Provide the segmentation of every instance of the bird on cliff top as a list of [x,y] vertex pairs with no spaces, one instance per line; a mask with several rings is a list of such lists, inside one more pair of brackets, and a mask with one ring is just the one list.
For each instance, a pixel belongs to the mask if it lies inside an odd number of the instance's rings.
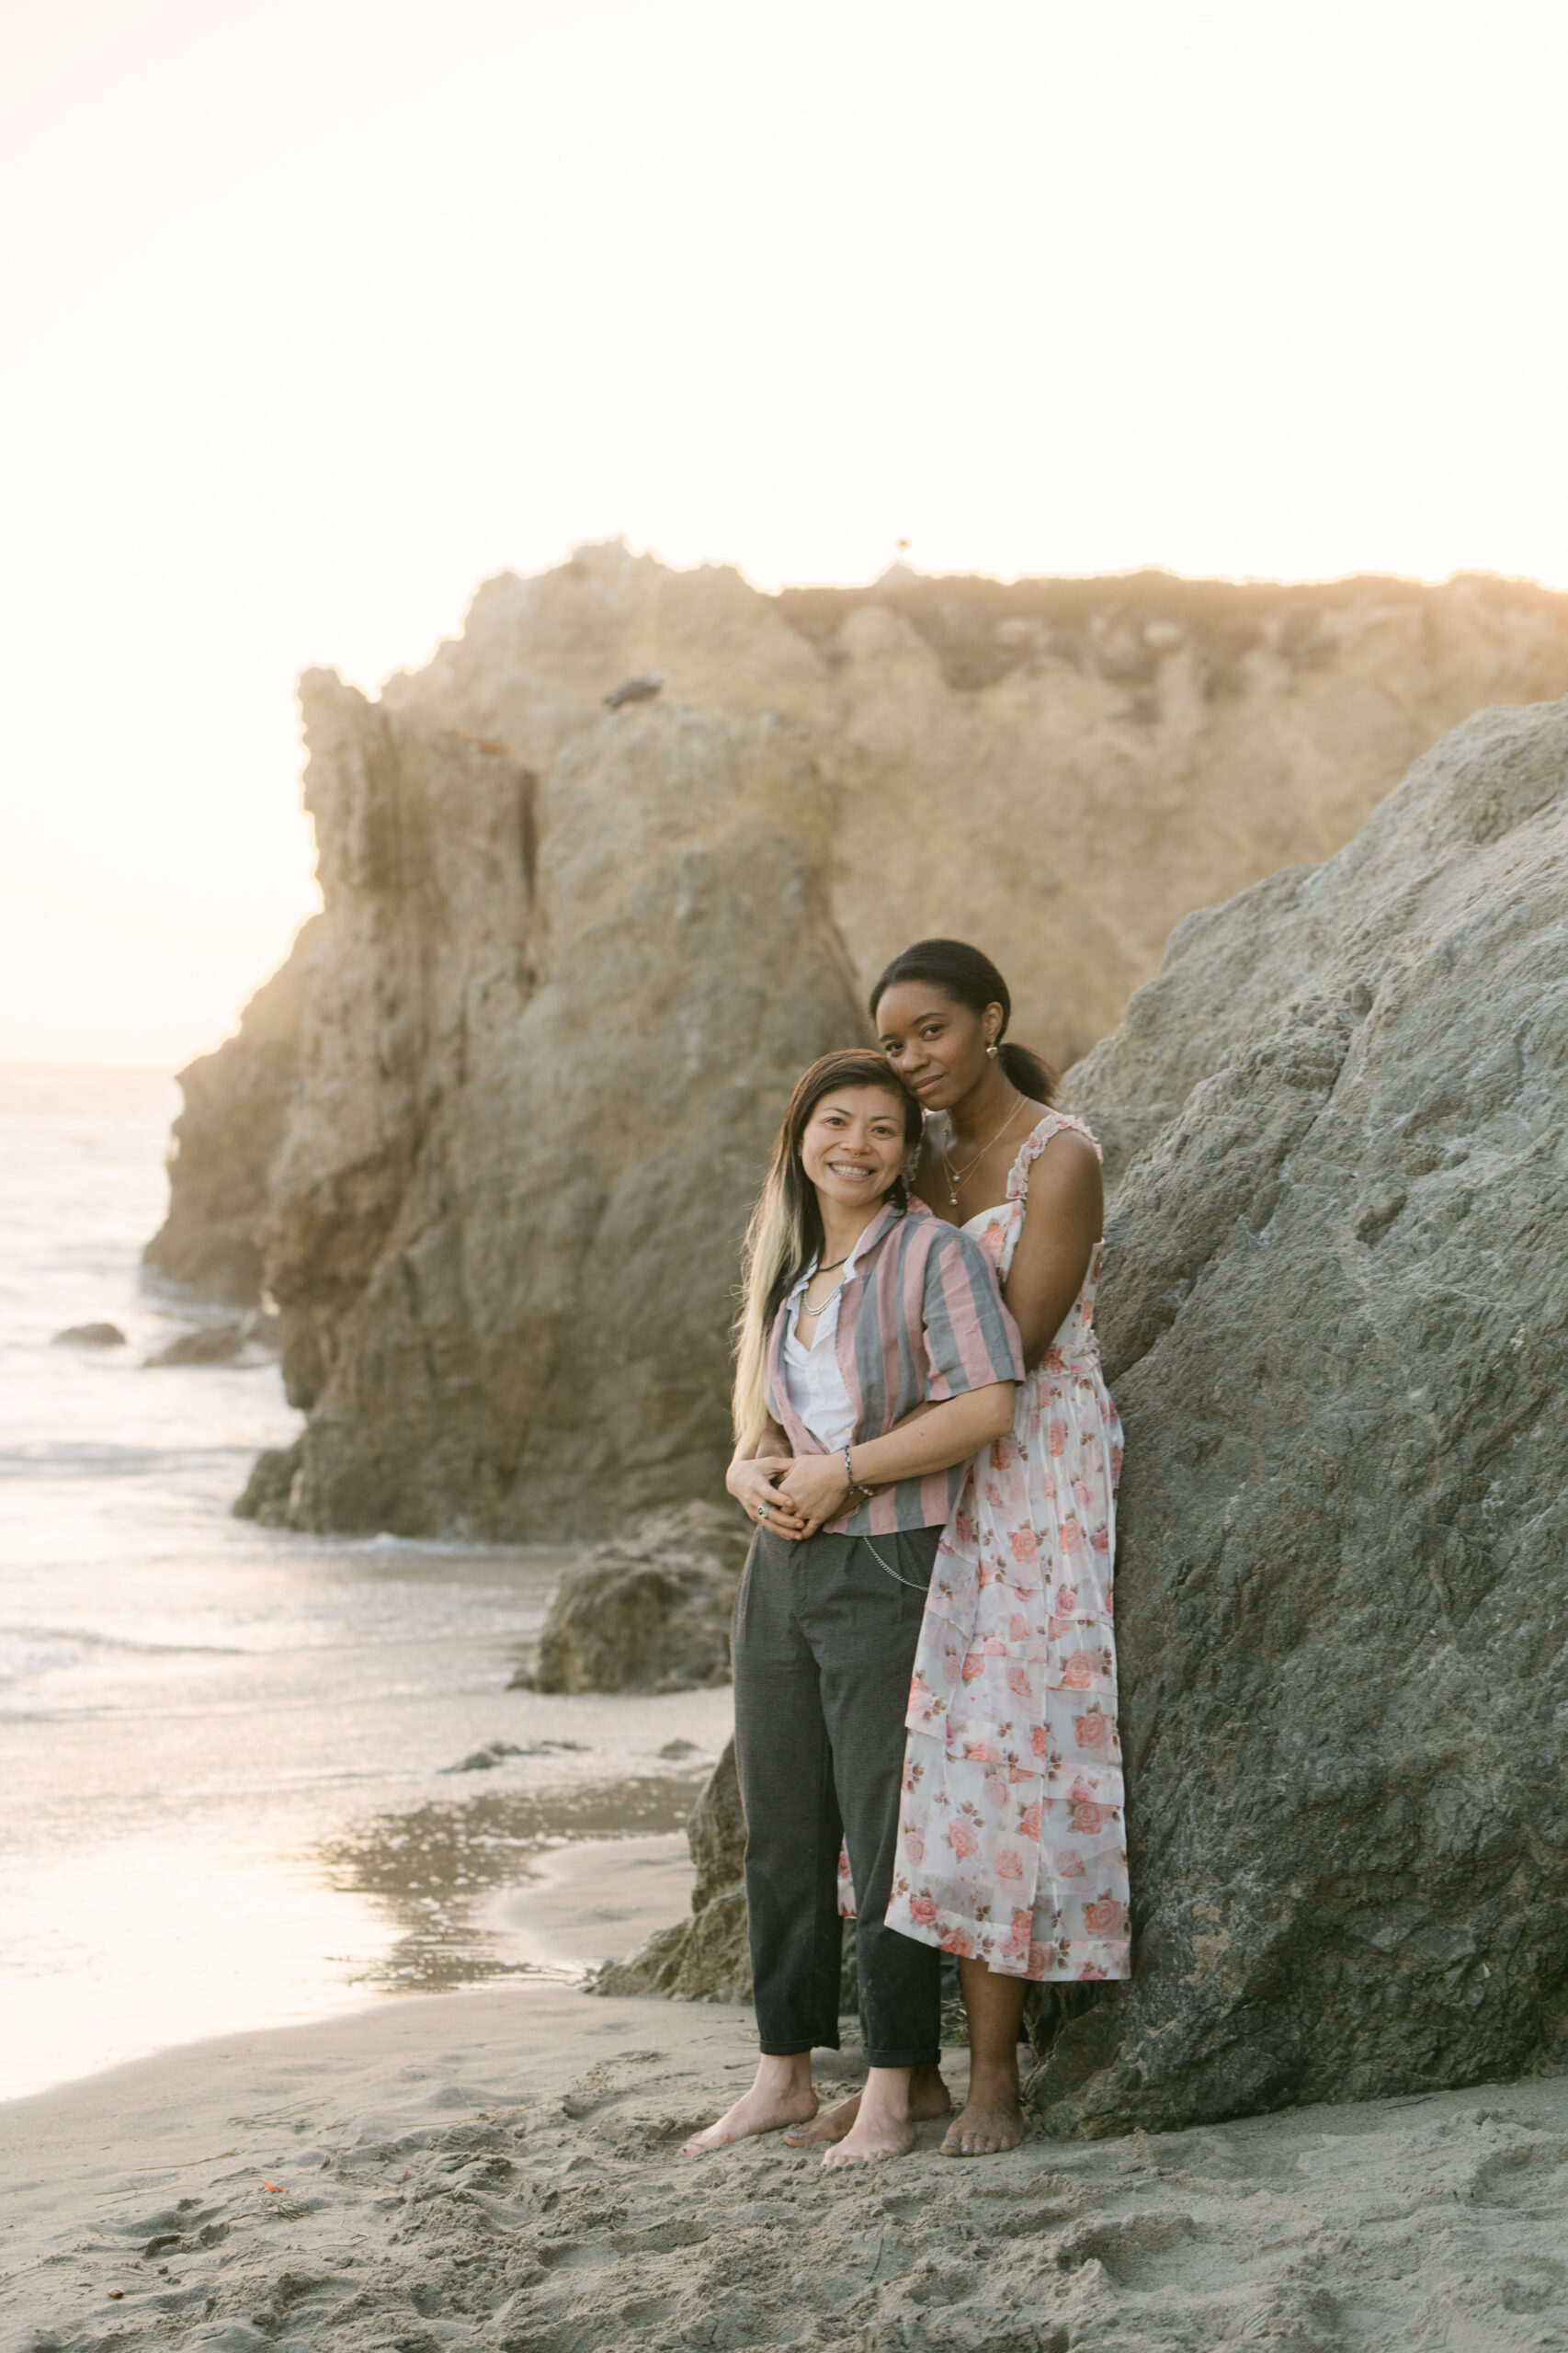
[[649,700],[658,694],[668,675],[665,673],[652,673],[644,676],[635,676],[624,682],[603,699],[607,708],[617,710],[625,705]]

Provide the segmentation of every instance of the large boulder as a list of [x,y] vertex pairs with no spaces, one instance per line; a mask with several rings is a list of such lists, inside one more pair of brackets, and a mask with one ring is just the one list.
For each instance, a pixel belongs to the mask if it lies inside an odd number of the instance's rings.
[[304,682],[312,808],[326,906],[322,959],[305,1024],[296,1101],[271,1180],[264,1268],[281,1313],[285,1380],[310,1417],[286,1507],[292,1525],[522,1539],[607,1532],[637,1510],[720,1494],[728,1451],[729,1340],[738,1243],[789,1086],[807,1061],[858,1031],[854,981],[826,906],[826,795],[800,735],[768,718],[726,719],[660,701],[607,715],[572,742],[541,784],[497,742],[422,726],[314,672]]
[[733,1507],[699,1503],[647,1517],[624,1537],[611,1540],[563,1571],[549,1595],[533,1686],[546,1692],[681,1690],[725,1683],[732,1679],[730,1628],[735,1596],[749,1545],[748,1531]]
[[1086,2001],[1077,1987],[1040,2005],[1034,2103],[1054,2134],[1157,2129],[1299,2102],[1416,2091],[1568,2066],[1568,704],[1481,713],[1440,742],[1335,859],[1290,871],[1185,923],[1120,1029],[1071,1075],[1071,1097],[1118,1161],[1100,1320],[1108,1370],[1128,1431],[1117,1563],[1134,1900],[1135,1977]]

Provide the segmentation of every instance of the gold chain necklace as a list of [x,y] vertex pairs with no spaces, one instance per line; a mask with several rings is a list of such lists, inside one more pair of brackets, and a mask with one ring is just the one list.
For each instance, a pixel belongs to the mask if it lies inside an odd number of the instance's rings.
[[1002,1127],[983,1145],[962,1170],[955,1172],[945,1141],[939,1148],[947,1176],[951,1206],[959,1206],[959,1188],[984,1155],[1011,1126],[1026,1098],[1016,1088],[1014,1105]]

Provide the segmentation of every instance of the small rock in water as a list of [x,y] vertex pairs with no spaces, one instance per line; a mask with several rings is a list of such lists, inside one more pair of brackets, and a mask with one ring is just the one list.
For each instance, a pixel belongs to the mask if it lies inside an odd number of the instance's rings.
[[233,1517],[254,1519],[263,1526],[278,1527],[287,1525],[294,1482],[301,1466],[302,1444],[297,1438],[289,1449],[264,1449],[256,1457],[247,1485],[231,1507]]
[[585,1745],[570,1740],[547,1739],[522,1745],[497,1740],[473,1752],[456,1766],[438,1769],[445,1774],[493,1769],[507,1758],[567,1751],[581,1751]]
[[683,1738],[676,1738],[665,1745],[657,1754],[662,1759],[674,1760],[699,1753],[697,1745]]
[[494,1769],[507,1757],[520,1755],[525,1752],[516,1745],[496,1741],[472,1752],[456,1766],[440,1769],[444,1775]]
[[238,1355],[244,1340],[243,1329],[239,1323],[218,1323],[200,1325],[181,1335],[146,1361],[148,1369],[215,1364],[230,1361]]
[[108,1322],[91,1322],[63,1329],[53,1336],[51,1346],[117,1347],[126,1345],[126,1336],[117,1325]]

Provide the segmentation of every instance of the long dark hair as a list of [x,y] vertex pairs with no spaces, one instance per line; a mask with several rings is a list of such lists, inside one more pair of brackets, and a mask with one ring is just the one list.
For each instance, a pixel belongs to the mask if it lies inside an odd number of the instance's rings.
[[965,942],[932,938],[916,943],[893,959],[878,979],[869,995],[869,1008],[874,1025],[881,998],[892,987],[903,982],[922,981],[939,988],[949,998],[981,1016],[991,1004],[1000,1005],[1003,1018],[998,1037],[998,1061],[1006,1076],[1022,1094],[1046,1103],[1052,1102],[1060,1075],[1041,1056],[1021,1043],[1004,1041],[1011,1015],[1011,996],[1001,972],[985,953]]
[[[743,1253],[743,1303],[736,1329],[733,1415],[736,1437],[741,1442],[756,1438],[767,1419],[766,1394],[769,1339],[779,1302],[814,1256],[820,1255],[824,1240],[820,1204],[803,1166],[801,1145],[810,1119],[824,1095],[846,1087],[877,1087],[900,1105],[906,1145],[913,1148],[921,1137],[920,1108],[879,1052],[864,1048],[837,1051],[819,1058],[802,1074],[794,1087],[775,1142],[768,1173],[749,1222]],[[903,1212],[909,1201],[902,1172],[885,1197]]]

